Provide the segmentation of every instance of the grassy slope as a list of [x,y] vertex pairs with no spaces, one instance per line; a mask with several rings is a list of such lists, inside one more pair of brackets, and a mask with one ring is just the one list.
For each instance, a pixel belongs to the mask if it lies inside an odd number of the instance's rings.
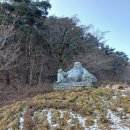
[[[80,114],[81,118],[85,118],[85,123],[86,127],[93,125],[95,120],[97,121],[97,126],[98,124],[99,129],[104,129],[109,130],[112,124],[112,122],[108,117],[107,119],[108,114],[107,111],[110,110],[116,115],[121,117],[121,113],[125,113],[126,117],[125,118],[127,119],[122,119],[121,122],[125,121],[127,125],[127,128],[130,128],[129,123],[130,125],[130,114],[130,93],[127,91],[120,89],[107,88],[99,87],[98,89],[94,88],[86,90],[84,89],[80,89],[64,91],[55,92],[43,94],[39,94],[39,95],[33,98],[29,98],[25,100],[21,101],[19,101],[11,105],[5,106],[0,108],[0,130],[17,130],[23,127],[24,130],[47,130],[51,129],[52,125],[51,127],[47,118],[48,112],[51,111],[51,113],[53,124],[58,124],[58,128],[52,128],[55,129],[60,130],[64,129],[69,130],[75,129],[73,130],[81,130],[85,128],[76,120],[76,118],[70,117],[70,112],[73,112],[75,114]],[[63,111],[64,115],[61,119],[59,111],[63,110],[67,110],[67,112]],[[67,124],[67,120],[71,119],[71,125]],[[21,126],[22,121],[20,120],[23,120],[23,124],[25,125]],[[47,110],[48,111],[43,111],[43,110]]]

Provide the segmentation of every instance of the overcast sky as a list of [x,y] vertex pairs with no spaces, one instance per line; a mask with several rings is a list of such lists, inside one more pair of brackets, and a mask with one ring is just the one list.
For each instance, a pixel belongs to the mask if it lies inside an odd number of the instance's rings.
[[105,43],[111,46],[109,47],[116,48],[117,51],[122,51],[126,53],[129,57],[130,59],[130,0],[50,0],[50,2],[52,6],[51,10],[49,11],[49,15],[64,16],[70,16],[70,17],[76,14],[78,15],[76,16],[80,19],[81,23],[82,24],[87,25],[91,24],[94,25],[95,29],[99,29],[101,31],[110,31],[105,37],[108,41]]

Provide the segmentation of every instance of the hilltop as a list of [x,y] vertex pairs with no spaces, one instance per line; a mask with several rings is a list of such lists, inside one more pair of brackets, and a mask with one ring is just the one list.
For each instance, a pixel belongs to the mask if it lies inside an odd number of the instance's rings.
[[116,130],[130,130],[130,88],[125,88],[121,85],[112,85],[114,86],[98,87],[99,88],[83,89],[79,88],[79,89],[63,91],[53,92],[44,94],[40,94],[32,98],[28,98],[17,102],[10,105],[4,106],[0,108],[0,130],[16,130],[20,129],[27,130],[87,130],[91,129],[102,130],[111,130],[109,129]]

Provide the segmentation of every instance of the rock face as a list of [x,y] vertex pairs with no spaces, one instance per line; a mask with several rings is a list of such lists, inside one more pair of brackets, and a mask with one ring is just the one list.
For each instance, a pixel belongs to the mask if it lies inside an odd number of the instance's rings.
[[82,67],[81,63],[79,62],[75,62],[74,65],[74,67],[68,71],[66,72],[65,72],[61,69],[58,70],[57,78],[57,82],[55,83],[54,84],[54,88],[55,90],[66,89],[72,89],[78,87],[92,87],[96,82],[97,84],[97,80],[95,76],[90,73],[89,72],[89,71]]

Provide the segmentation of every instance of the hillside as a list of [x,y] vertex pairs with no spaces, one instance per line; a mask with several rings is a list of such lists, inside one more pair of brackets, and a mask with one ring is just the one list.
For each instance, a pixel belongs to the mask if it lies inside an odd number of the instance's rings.
[[130,62],[128,62],[128,67],[127,65],[122,76],[122,79],[130,84]]
[[[117,49],[110,46],[107,39],[106,34],[110,31],[100,31],[100,29],[96,29],[91,22],[87,25],[82,25],[82,21],[74,14],[71,18],[70,15],[59,17],[55,15],[49,15],[49,10],[54,6],[49,0],[0,0],[0,130],[90,130],[130,130],[130,64],[128,55],[121,51],[118,51],[119,44],[113,41],[111,45],[118,45]],[[67,87],[63,88],[64,83],[68,84],[69,88],[73,88],[79,86],[85,87],[71,90],[69,91]],[[67,89],[66,91],[55,91],[55,85],[60,86],[59,88]],[[94,88],[85,88],[87,86],[94,86]],[[73,6],[69,3],[75,9],[76,1]],[[68,73],[73,69],[73,74]],[[121,41],[119,36],[117,41]],[[74,62],[78,62],[74,66]],[[125,45],[125,40],[123,40],[124,45]],[[123,46],[127,48],[128,46]]]
[[103,87],[87,89],[79,89],[64,91],[55,92],[43,94],[38,95],[33,98],[29,98],[25,100],[19,101],[11,105],[0,107],[0,130],[19,130],[17,129],[24,130],[90,130],[126,130],[130,129],[130,88],[125,88],[121,85],[114,85],[110,87]]

